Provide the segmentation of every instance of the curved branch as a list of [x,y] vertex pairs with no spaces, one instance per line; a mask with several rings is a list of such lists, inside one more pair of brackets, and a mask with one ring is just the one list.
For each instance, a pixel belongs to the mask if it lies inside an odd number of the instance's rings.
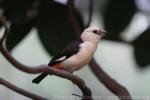
[[0,44],[0,48],[1,52],[4,56],[10,63],[14,65],[14,67],[20,70],[21,71],[28,73],[35,74],[43,72],[46,73],[52,74],[60,77],[65,78],[71,81],[77,85],[81,90],[83,94],[83,98],[82,99],[86,98],[87,97],[91,98],[92,99],[91,95],[91,91],[90,90],[85,84],[83,80],[76,76],[71,74],[71,73],[61,70],[55,69],[57,68],[50,67],[46,65],[42,65],[34,67],[26,66],[21,64],[15,60],[5,48],[1,45]]
[[92,59],[90,63],[89,62],[90,68],[93,73],[98,79],[98,80],[104,84],[106,88],[107,88],[113,93],[118,96],[121,100],[125,100],[123,99],[128,100],[132,100],[129,93],[126,88],[122,86],[113,79],[107,74],[103,71],[101,67],[98,65],[94,59]]
[[[19,69],[19,70],[27,73],[34,74],[40,73],[42,72],[47,73],[53,75],[51,74],[58,76],[69,80],[76,84],[81,90],[83,94],[82,100],[86,100],[88,96],[88,99],[92,100],[91,93],[90,89],[87,87],[82,79],[76,76],[71,74],[71,73],[61,70],[59,70],[55,68],[50,67],[46,65],[42,65],[34,67],[24,65],[19,62],[14,58],[11,55],[3,45],[3,42],[0,42],[0,50],[3,56],[13,65],[14,65],[15,68]],[[28,94],[27,96],[25,91],[22,91],[22,94],[28,97],[29,96]],[[7,31],[6,33],[6,29],[4,33],[5,37],[4,39],[6,39],[6,37],[8,33]],[[4,82],[7,82],[3,80],[1,81],[6,84],[3,84],[4,85],[7,87],[6,83]],[[17,93],[17,88],[13,87],[13,90],[14,88]],[[31,95],[33,94],[27,93]],[[0,41],[2,41],[1,38]]]
[[48,100],[48,99],[37,95],[25,90],[18,87],[12,84],[0,77],[0,84],[1,84],[9,89],[10,89],[20,94],[28,97],[33,99],[40,100]]
[[60,77],[65,78],[70,80],[78,86],[79,86],[79,87],[82,91],[85,97],[86,96],[91,96],[90,90],[88,88],[85,84],[83,80],[78,77],[74,75],[72,75],[72,74],[62,70],[59,70],[55,68],[50,67],[46,65],[36,66],[37,67],[26,66],[21,64],[14,59],[6,49],[2,46],[0,46],[0,48],[1,52],[4,56],[10,63],[14,65],[14,67],[24,72],[28,73],[35,74],[43,72],[46,73],[53,74]]

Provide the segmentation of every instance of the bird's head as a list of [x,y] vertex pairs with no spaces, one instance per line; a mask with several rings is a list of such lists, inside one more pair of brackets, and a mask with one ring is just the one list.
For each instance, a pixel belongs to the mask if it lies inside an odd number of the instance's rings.
[[97,27],[89,27],[85,29],[81,35],[82,40],[85,42],[87,42],[98,43],[102,36],[103,37],[104,36],[106,32],[103,30]]

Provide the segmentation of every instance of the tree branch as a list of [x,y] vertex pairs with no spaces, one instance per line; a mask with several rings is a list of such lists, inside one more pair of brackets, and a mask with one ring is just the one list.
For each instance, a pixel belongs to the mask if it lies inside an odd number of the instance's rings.
[[85,100],[84,98],[88,97],[92,99],[91,95],[91,91],[90,90],[85,84],[83,80],[76,76],[71,74],[72,73],[69,73],[65,71],[56,69],[57,68],[50,67],[46,65],[44,65],[33,67],[23,65],[17,62],[9,53],[4,47],[0,45],[0,48],[1,52],[4,56],[10,63],[14,65],[14,67],[20,70],[21,71],[28,73],[35,74],[43,72],[46,73],[52,74],[60,77],[65,78],[71,81],[77,85],[81,90],[83,94],[83,99]]
[[[96,62],[94,58],[93,58],[89,64],[91,70],[98,79],[98,80],[104,84],[107,89],[108,89],[122,100],[132,100],[132,99],[127,89],[118,83],[114,80],[102,70],[102,69]],[[76,18],[74,17],[76,16],[72,16],[75,14],[71,14],[74,12],[72,10],[72,13],[70,9],[70,13],[71,17],[73,17],[71,21],[72,24],[74,28],[74,31],[75,29],[77,33],[80,29],[81,32],[79,24]],[[90,27],[89,26],[91,22],[91,18],[93,17],[91,17],[93,13],[92,14],[93,7],[92,9],[93,2],[90,0],[91,5],[89,7],[89,19],[87,24],[86,27]],[[74,0],[68,0],[68,6],[70,3],[70,6],[74,7],[73,3],[74,5]]]
[[1,84],[9,89],[11,89],[11,90],[16,92],[27,97],[38,100],[48,100],[48,99],[37,95],[25,90],[18,87],[12,84],[0,77],[0,84]]
[[[92,100],[91,94],[92,96],[90,89],[86,86],[84,81],[80,78],[68,72],[61,70],[59,70],[55,68],[50,67],[46,65],[42,65],[33,67],[24,65],[19,62],[14,58],[11,55],[3,45],[3,42],[1,42],[0,43],[0,51],[5,58],[13,65],[14,65],[15,68],[19,69],[19,70],[27,73],[34,74],[40,73],[42,72],[47,73],[53,75],[51,74],[58,76],[69,80],[76,84],[80,89],[82,91],[83,95],[82,100],[86,100],[87,98],[91,100]],[[17,93],[18,89],[19,88],[17,88],[12,85],[10,86],[11,85],[6,83],[8,82],[2,80],[1,78],[2,81],[4,86],[5,85],[7,88],[6,84],[7,85],[10,87],[12,86],[14,91],[16,91]],[[2,40],[5,35],[5,40],[7,37],[8,31],[7,29],[9,28],[6,28],[8,26],[5,26],[6,30],[5,28],[5,31],[2,38],[0,39],[0,41],[2,41]],[[21,93],[26,96],[28,97],[27,93],[24,91],[20,89],[20,93]],[[33,98],[33,94],[32,94],[28,92],[28,95],[29,93],[31,97],[32,96]],[[0,19],[1,20],[1,17]],[[0,21],[1,22],[3,21]]]
[[92,61],[89,63],[90,67],[90,68],[93,73],[98,79],[98,80],[104,84],[106,88],[107,88],[113,93],[118,96],[121,100],[132,100],[129,93],[126,88],[121,85],[118,83],[107,74],[104,72],[100,66],[100,64],[99,66],[93,58]]

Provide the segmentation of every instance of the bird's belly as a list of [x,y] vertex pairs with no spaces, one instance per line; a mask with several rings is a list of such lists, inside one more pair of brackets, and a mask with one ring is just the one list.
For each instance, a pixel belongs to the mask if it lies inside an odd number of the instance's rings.
[[89,52],[90,48],[89,50],[85,49],[82,49],[80,52],[75,55],[74,55],[71,57],[62,62],[62,63],[64,70],[71,72],[72,72],[79,69],[83,67],[87,64],[88,64],[92,57],[95,51],[90,51],[90,54]]

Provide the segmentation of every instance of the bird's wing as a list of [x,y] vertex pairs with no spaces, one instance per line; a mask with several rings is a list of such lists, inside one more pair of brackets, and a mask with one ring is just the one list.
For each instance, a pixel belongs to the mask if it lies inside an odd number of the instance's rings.
[[52,65],[57,64],[65,60],[75,54],[80,50],[80,44],[83,42],[81,38],[79,38],[73,41],[64,49],[51,59],[51,60],[48,65],[50,66],[54,66]]

